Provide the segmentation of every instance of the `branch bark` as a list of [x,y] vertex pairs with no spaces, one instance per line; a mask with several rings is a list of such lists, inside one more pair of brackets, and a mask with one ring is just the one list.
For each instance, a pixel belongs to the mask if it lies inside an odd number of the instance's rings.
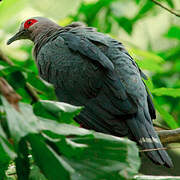
[[158,134],[162,143],[166,144],[167,143],[180,143],[180,128],[172,130],[165,130],[157,131]]
[[[33,88],[29,83],[26,83],[26,87],[25,88],[27,92],[31,97],[33,101],[33,102],[37,102],[39,100],[38,96],[36,92]],[[0,60],[4,61],[5,62],[11,66],[14,66],[14,64],[2,51],[1,49],[0,52]]]
[[0,92],[7,100],[17,111],[21,111],[19,109],[18,103],[21,99],[21,96],[16,93],[13,89],[4,78],[0,77]]
[[173,14],[178,17],[180,17],[180,13],[179,15],[177,12],[174,12],[176,11],[165,6],[159,2],[155,0],[150,0],[162,8],[166,10],[172,14]]

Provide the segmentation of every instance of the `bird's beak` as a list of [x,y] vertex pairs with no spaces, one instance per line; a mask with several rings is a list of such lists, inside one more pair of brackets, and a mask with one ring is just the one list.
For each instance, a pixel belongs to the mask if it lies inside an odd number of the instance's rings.
[[7,45],[8,45],[15,41],[20,39],[24,39],[26,35],[26,31],[24,30],[25,29],[21,30],[18,32],[12,37],[7,41]]

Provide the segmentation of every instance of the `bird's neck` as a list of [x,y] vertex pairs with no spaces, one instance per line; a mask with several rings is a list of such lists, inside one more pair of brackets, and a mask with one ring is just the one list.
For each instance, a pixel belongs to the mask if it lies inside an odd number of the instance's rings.
[[32,34],[31,39],[34,43],[35,47],[34,45],[34,51],[33,53],[36,60],[36,58],[38,53],[42,46],[48,41],[49,37],[50,37],[56,32],[62,28],[59,26],[54,26],[52,27],[41,29],[41,32],[38,32],[38,33],[34,31]]
[[31,39],[34,43],[35,44],[40,43],[38,42],[43,41],[48,38],[54,33],[60,29],[62,27],[58,26],[51,26],[53,27],[46,28],[42,28],[40,32],[38,29],[33,31],[31,35]]

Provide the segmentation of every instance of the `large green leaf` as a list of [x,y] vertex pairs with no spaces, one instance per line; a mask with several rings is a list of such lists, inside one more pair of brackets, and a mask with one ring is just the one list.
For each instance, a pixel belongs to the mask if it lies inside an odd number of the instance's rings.
[[85,129],[70,125],[62,123],[58,123],[58,122],[46,119],[40,118],[38,123],[41,130],[46,131],[50,131],[56,134],[67,136],[75,135],[82,136],[91,134],[91,132]]
[[49,180],[56,180],[60,179],[65,180],[70,180],[70,172],[72,172],[73,174],[74,170],[62,159],[62,157],[57,154],[50,146],[46,144],[44,140],[40,135],[31,134],[27,136],[27,138],[32,148],[32,153],[36,163],[40,168],[43,173]]
[[180,88],[157,88],[150,91],[157,96],[167,96],[176,97],[180,97]]
[[41,101],[35,104],[34,107],[34,111],[36,115],[46,118],[50,118],[58,121],[63,123],[74,124],[76,123],[73,121],[73,117],[74,117],[79,114],[82,109],[82,107],[79,107],[75,106],[65,103],[61,102],[57,102],[45,100],[41,100]]
[[74,173],[71,173],[71,179],[74,180],[78,179],[79,180],[83,180],[110,179],[114,180],[121,179],[131,179],[138,171],[140,163],[138,156],[138,150],[134,142],[129,141],[128,139],[124,139],[112,136],[99,133],[93,133],[93,137],[92,135],[65,139],[60,136],[58,141],[58,136],[55,136],[49,133],[48,136],[53,139],[47,138],[51,142],[50,144],[55,151],[74,169]]
[[[17,150],[18,150],[18,157],[16,161],[18,177],[21,179],[27,179],[29,174],[28,165],[28,159],[27,148],[25,141],[28,141],[31,146],[33,158],[40,169],[47,178],[53,180],[60,179],[69,180],[67,179],[77,180],[83,180],[87,179],[92,180],[108,178],[114,179],[125,179],[133,177],[137,172],[140,164],[138,154],[138,150],[134,142],[124,139],[91,131],[77,127],[42,118],[38,118],[32,113],[32,106],[20,103],[20,107],[21,113],[18,112],[2,97],[3,106],[7,114],[7,120],[11,135],[14,141],[19,143]],[[82,108],[60,103],[52,103],[49,101],[43,101],[46,108],[53,113],[58,113],[60,108],[60,110],[70,114],[65,118],[71,118],[75,116],[74,112],[78,111]],[[27,169],[20,174],[19,175],[23,166]],[[26,140],[22,141],[22,139]]]
[[38,132],[38,128],[37,119],[35,115],[33,113],[30,105],[21,103],[20,104],[19,103],[21,112],[16,111],[7,101],[4,97],[1,97],[6,114],[7,118],[7,121],[11,136],[12,136],[14,141],[17,143],[25,136],[30,133],[36,133]]

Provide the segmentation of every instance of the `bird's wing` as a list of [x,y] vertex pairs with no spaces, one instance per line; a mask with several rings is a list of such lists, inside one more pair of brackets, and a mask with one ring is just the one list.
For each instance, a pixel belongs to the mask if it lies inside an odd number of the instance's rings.
[[[117,99],[119,106],[123,106],[121,101],[125,101],[124,100],[128,101],[127,108],[127,109],[130,108],[129,113],[134,113],[136,110],[134,104],[128,95],[125,88],[126,88],[121,81],[120,77],[119,79],[119,74],[116,72],[113,61],[95,44],[85,35],[87,34],[78,34],[70,32],[65,32],[67,33],[62,33],[61,36],[65,41],[67,45],[72,51],[77,52],[87,58],[94,64],[95,61],[95,65],[100,66],[100,67],[104,73],[105,76],[103,81],[110,90],[111,88],[111,92]],[[97,41],[98,39],[100,44],[100,39],[97,38]],[[105,37],[104,40],[106,41]],[[127,110],[126,113],[128,112]]]
[[[101,46],[102,44],[105,46],[109,47],[111,50],[109,53],[111,57],[110,59],[112,59],[114,55],[115,59],[115,63],[117,64],[123,60],[121,59],[126,59],[125,61],[126,65],[125,69],[128,70],[125,72],[120,68],[118,72],[119,75],[122,76],[127,73],[130,77],[132,73],[131,72],[133,71],[135,72],[135,76],[140,76],[138,75],[139,73],[141,77],[146,80],[148,79],[146,75],[144,74],[136,63],[126,50],[122,44],[122,43],[119,42],[115,40],[110,37],[106,36],[103,34],[95,31],[95,29],[90,28],[86,27],[88,28],[72,28],[70,32],[80,36],[84,36],[91,42]],[[134,84],[135,87],[138,87],[140,84],[140,87],[142,87],[143,94],[147,94],[147,101],[150,114],[152,119],[155,119],[156,117],[155,109],[152,100],[152,96],[150,92],[143,81],[142,82],[141,78],[137,78],[139,79],[139,84]],[[108,53],[107,51],[103,52],[109,57]],[[144,86],[146,90],[146,93],[144,93]],[[113,46],[115,50],[112,50],[111,46],[112,48]],[[129,69],[130,73],[127,72]],[[121,67],[120,64],[118,67]],[[131,65],[131,67],[128,66]]]
[[110,59],[95,45],[84,36],[80,36],[75,34],[66,32],[67,33],[62,33],[61,36],[66,42],[71,50],[76,51],[89,58],[94,61],[96,61],[102,65],[102,67],[109,71],[113,71],[114,70],[114,66]]

